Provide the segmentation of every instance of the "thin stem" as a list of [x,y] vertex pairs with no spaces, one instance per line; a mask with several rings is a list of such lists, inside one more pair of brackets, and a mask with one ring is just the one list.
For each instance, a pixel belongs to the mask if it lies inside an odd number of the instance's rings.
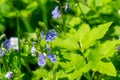
[[3,56],[2,59],[2,61],[4,65],[6,71],[9,71],[9,69],[5,59],[5,56]]
[[86,16],[83,12],[78,0],[76,0],[76,2],[80,10],[82,15],[83,15],[83,17],[87,23]]
[[62,9],[62,6],[60,2],[58,1],[60,8],[61,15],[62,21],[62,29],[60,29],[64,31],[63,32],[65,31],[65,26],[64,28],[65,21]]
[[43,20],[46,26],[47,27],[48,27],[48,23],[47,14],[46,3],[42,3],[40,0],[36,0],[36,1],[41,9],[43,13],[42,16],[43,14],[42,18],[43,16]]
[[95,72],[94,70],[91,77],[91,80],[94,78]]
[[54,64],[52,62],[52,80],[56,80],[56,77],[54,69]]
[[85,14],[83,12],[78,0],[76,0],[76,2],[81,12],[85,19]]
[[18,49],[19,47],[18,54],[18,66],[20,69],[21,65],[20,67],[21,63],[20,56],[21,58],[20,51],[20,31],[19,20],[17,16],[17,25],[18,37]]
[[84,73],[84,77],[88,80],[91,80],[90,73],[89,72],[85,74]]

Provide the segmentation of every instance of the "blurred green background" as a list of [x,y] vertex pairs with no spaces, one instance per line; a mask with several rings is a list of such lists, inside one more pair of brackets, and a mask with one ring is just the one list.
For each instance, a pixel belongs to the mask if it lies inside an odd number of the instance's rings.
[[[17,22],[17,17],[19,17],[19,23],[21,31],[22,32],[34,32],[37,27],[41,29],[42,29],[40,25],[38,24],[39,20],[40,22],[44,22],[47,28],[53,28],[53,25],[50,24],[54,24],[56,26],[57,24],[61,24],[58,22],[53,20],[52,17],[51,12],[54,8],[54,7],[58,5],[59,4],[54,1],[56,0],[0,0],[0,35],[4,33],[6,34],[8,38],[11,36],[17,36],[17,27],[16,20]],[[110,29],[110,33],[113,33],[107,36],[112,36],[116,37],[120,35],[120,31],[119,33],[120,27],[120,7],[119,2],[120,4],[120,0],[78,0],[80,2],[81,10],[80,12],[79,7],[75,7],[77,6],[76,2],[77,0],[60,0],[63,5],[65,5],[66,2],[69,2],[70,6],[70,11],[69,9],[68,13],[64,13],[64,14],[66,17],[66,22],[71,22],[71,24],[76,24],[87,23],[92,27],[93,27],[99,24],[111,21],[113,21],[113,25]],[[81,19],[82,20],[77,20],[77,17],[80,17]],[[76,21],[77,21],[77,23],[73,23]]]

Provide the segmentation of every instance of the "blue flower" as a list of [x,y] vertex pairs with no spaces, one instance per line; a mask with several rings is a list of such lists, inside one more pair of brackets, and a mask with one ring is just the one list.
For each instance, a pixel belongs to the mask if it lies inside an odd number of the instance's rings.
[[52,12],[52,17],[56,19],[60,17],[60,12],[58,8],[60,7],[56,6]]
[[53,63],[57,61],[56,59],[56,55],[54,54],[48,54],[47,57],[52,61],[50,62],[54,62]]
[[53,41],[58,34],[54,29],[52,29],[48,31],[46,35],[46,41]]
[[46,64],[46,56],[45,55],[41,53],[40,55],[39,53],[38,60],[38,65],[41,66],[45,66]]
[[65,8],[65,12],[67,12],[69,9],[69,3],[67,1]]
[[8,52],[12,47],[12,49],[17,50],[18,50],[18,38],[16,37],[11,37],[11,38],[6,40],[2,43],[2,47],[4,47]]
[[11,71],[10,72],[6,72],[8,73],[4,76],[9,80],[10,80],[12,76],[13,72]]
[[36,50],[35,46],[32,46],[31,51],[30,51],[32,54],[32,56],[36,56],[35,52],[36,54]]
[[8,39],[6,40],[2,43],[2,47],[6,49],[8,52],[10,49],[10,40]]

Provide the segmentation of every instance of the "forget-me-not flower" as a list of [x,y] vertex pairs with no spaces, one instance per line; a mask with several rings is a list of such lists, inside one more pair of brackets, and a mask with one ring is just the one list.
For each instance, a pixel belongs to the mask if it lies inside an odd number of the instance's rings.
[[48,31],[46,35],[46,41],[53,41],[58,34],[54,29],[52,29]]
[[18,38],[16,37],[11,37],[11,38],[6,40],[2,43],[2,47],[3,47],[8,51],[11,49],[18,50],[19,49],[18,46]]
[[60,17],[60,13],[59,8],[57,5],[52,12],[52,17],[56,19]]
[[2,47],[6,49],[8,52],[10,49],[10,40],[8,39],[6,40],[2,43]]
[[8,73],[4,76],[9,80],[10,80],[12,76],[13,72],[11,71],[10,72],[6,72]]
[[38,57],[38,65],[41,66],[45,66],[46,64],[46,56],[44,54],[40,53]]
[[48,54],[47,57],[52,61],[50,62],[54,62],[53,63],[57,61],[56,59],[56,55],[54,54]]

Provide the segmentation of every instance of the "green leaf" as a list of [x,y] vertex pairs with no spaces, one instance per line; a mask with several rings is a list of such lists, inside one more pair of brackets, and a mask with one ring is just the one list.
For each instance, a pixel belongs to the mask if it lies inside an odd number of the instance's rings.
[[39,80],[41,77],[44,78],[48,77],[48,71],[46,69],[40,68],[34,71],[33,72],[33,79],[31,80]]
[[79,47],[77,43],[74,39],[70,38],[61,39],[57,37],[53,42],[53,46],[55,47],[56,46],[63,48],[65,48],[69,50],[74,50],[79,49]]
[[71,28],[68,34],[67,35],[71,38],[78,42],[79,40],[79,38],[77,32],[74,28]]
[[76,25],[80,24],[81,20],[79,17],[72,17],[72,19],[68,19],[71,21],[66,22],[71,26],[68,28],[71,28],[75,26]]
[[101,0],[95,0],[95,5],[96,7],[103,6],[103,4]]
[[[86,66],[84,69],[85,64],[86,64],[86,62],[84,58],[78,54],[73,53],[69,53],[69,57],[67,59],[71,60],[69,61],[71,62],[64,62],[66,63],[61,62],[60,64],[64,69],[67,74],[67,75],[69,79],[69,80],[73,80],[78,78],[78,77],[82,76],[83,72],[86,72],[86,69],[85,68],[88,68]],[[66,54],[65,53],[65,55],[66,55]],[[87,69],[87,70],[88,70],[89,69]],[[72,71],[74,72],[71,72]]]
[[77,33],[79,37],[78,36],[80,43],[82,40],[85,36],[90,30],[90,26],[87,24],[84,24],[80,25]]
[[96,40],[99,39],[100,39],[105,35],[109,28],[112,23],[113,22],[109,22],[104,24],[98,25],[99,26],[94,28],[90,31],[89,31],[81,41],[80,44],[81,42],[82,50],[86,49],[95,44]]
[[88,64],[90,65],[92,70],[94,71],[98,71],[103,74],[106,74],[110,76],[116,76],[117,74],[116,70],[113,64],[110,62],[105,63],[105,62],[100,61],[98,62],[89,62]]
[[101,44],[100,48],[103,59],[105,57],[110,57],[115,53],[116,45],[120,43],[120,41],[118,40],[115,40],[111,41],[106,41],[105,43]]
[[98,47],[94,49],[89,49],[89,52],[87,56],[87,60],[90,61],[95,61],[96,62],[101,60],[101,56],[102,56],[100,52],[101,51]]
[[83,13],[86,14],[90,11],[90,8],[87,6],[81,3],[80,2],[80,6]]
[[68,76],[69,80],[76,80],[76,79],[81,77],[82,75],[81,68],[80,70],[76,70],[72,73],[68,74]]
[[22,80],[24,75],[26,74],[20,74],[19,76],[14,78],[14,80]]
[[58,80],[59,78],[63,79],[61,78],[66,78],[67,76],[67,75],[63,70],[59,70],[61,71],[56,72],[56,80]]

